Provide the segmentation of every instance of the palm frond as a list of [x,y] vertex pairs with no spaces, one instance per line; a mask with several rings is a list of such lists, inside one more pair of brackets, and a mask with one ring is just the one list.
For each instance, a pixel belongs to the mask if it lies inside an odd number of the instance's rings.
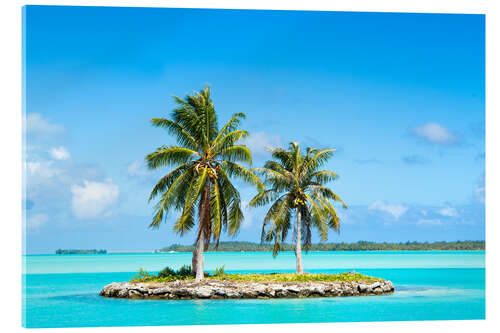
[[249,135],[247,131],[243,130],[235,130],[228,133],[224,136],[211,144],[211,150],[215,153],[213,154],[217,155],[223,150],[234,145],[240,140],[245,138]]
[[243,113],[235,113],[222,129],[220,131],[214,140],[214,145],[217,145],[220,140],[224,137],[230,132],[236,130],[242,120],[246,118],[246,115]]
[[314,155],[307,161],[305,162],[301,172],[301,176],[303,176],[309,172],[315,170],[320,167],[325,163],[332,157],[335,150],[334,148],[330,148],[326,149],[323,149],[315,151]]
[[153,220],[149,226],[151,228],[158,228],[172,205],[181,198],[182,199],[184,198],[180,192],[185,189],[191,180],[192,176],[190,172],[184,172],[177,177],[163,194],[161,200],[155,205],[156,211]]
[[207,176],[207,167],[205,167],[192,181],[187,192],[184,207],[181,215],[174,226],[174,230],[182,234],[190,230],[194,223],[194,216],[193,218],[194,211],[194,207],[206,182]]
[[252,163],[252,156],[250,151],[246,146],[242,145],[238,145],[234,146],[230,146],[221,150],[218,154],[219,157],[228,161],[235,162],[239,162],[239,161],[247,163],[251,165]]
[[179,166],[160,179],[156,185],[154,187],[148,199],[148,201],[150,201],[160,193],[158,192],[163,192],[173,184],[174,182],[189,166],[187,163],[184,163]]
[[344,209],[348,209],[346,204],[341,198],[330,189],[326,187],[317,185],[309,185],[307,189],[313,192],[318,192],[323,196],[328,199],[334,200],[334,201],[343,203],[342,204]]
[[264,190],[260,192],[249,202],[249,206],[252,207],[257,207],[266,205],[277,198],[279,196],[279,192],[275,189],[274,188],[272,189]]
[[220,162],[221,167],[223,168],[229,177],[237,177],[245,182],[256,186],[259,191],[263,189],[264,185],[260,179],[256,175],[246,168],[236,163],[231,162],[226,160]]
[[180,145],[190,149],[197,150],[199,147],[197,142],[195,138],[183,127],[178,123],[166,118],[154,118],[150,120],[154,126],[166,129],[169,133],[176,137],[177,140]]
[[334,172],[327,170],[320,170],[322,171],[317,171],[310,174],[308,178],[309,181],[319,182],[317,183],[323,184],[336,180],[340,176]]
[[220,237],[223,226],[225,223],[223,215],[223,211],[221,199],[221,195],[219,185],[215,182],[211,189],[211,211],[212,217],[211,215],[212,225],[212,231],[214,239],[216,242],[216,249],[218,246]]
[[155,169],[159,167],[163,167],[168,166],[187,163],[193,161],[193,159],[197,157],[201,157],[197,151],[192,150],[188,148],[177,146],[172,146],[168,147],[160,147],[154,152],[146,156],[146,160],[147,164],[150,169]]

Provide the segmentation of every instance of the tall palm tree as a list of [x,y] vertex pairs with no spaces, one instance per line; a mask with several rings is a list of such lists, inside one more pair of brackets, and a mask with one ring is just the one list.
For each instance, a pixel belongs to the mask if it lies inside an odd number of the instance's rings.
[[203,253],[209,246],[212,237],[217,248],[222,230],[234,236],[239,230],[243,217],[239,192],[230,181],[235,177],[257,186],[258,190],[262,190],[263,185],[258,177],[248,169],[236,162],[252,163],[251,151],[245,145],[237,144],[237,141],[248,136],[246,131],[237,129],[241,121],[246,116],[242,113],[237,113],[219,130],[216,112],[210,94],[210,88],[206,87],[199,92],[187,96],[183,99],[173,96],[177,107],[171,113],[171,119],[155,118],[151,120],[154,126],[164,128],[177,139],[178,145],[162,146],[152,153],[146,156],[146,161],[149,168],[173,167],[173,169],[160,179],[151,192],[149,200],[159,196],[160,198],[155,207],[155,212],[150,228],[158,228],[172,210],[182,211],[174,226],[174,230],[182,235],[194,228],[197,220],[197,234],[193,253],[192,268],[196,276],[196,281],[200,281],[203,277],[204,258]]
[[[344,208],[348,208],[340,197],[324,184],[336,179],[339,175],[329,170],[317,170],[333,155],[334,149],[317,149],[307,148],[305,155],[301,154],[299,144],[291,141],[289,150],[269,147],[273,159],[266,162],[263,168],[252,169],[257,175],[262,175],[267,188],[259,193],[248,204],[253,207],[263,206],[273,202],[264,219],[262,230],[262,241],[269,242],[274,241],[273,255],[276,256],[280,250],[280,242],[284,242],[290,229],[294,227],[295,231],[296,255],[296,274],[303,274],[302,255],[302,244],[307,251],[311,244],[311,228],[317,228],[322,240],[326,242],[329,228],[339,232],[340,220],[337,215],[332,201],[341,202]],[[292,214],[296,217],[295,227],[292,224]]]

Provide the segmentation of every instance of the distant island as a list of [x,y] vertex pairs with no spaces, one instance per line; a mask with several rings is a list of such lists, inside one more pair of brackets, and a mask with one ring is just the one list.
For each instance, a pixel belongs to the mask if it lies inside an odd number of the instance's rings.
[[107,252],[107,250],[100,250],[94,249],[88,250],[68,249],[59,249],[55,251],[55,254],[99,254],[106,254]]
[[[314,244],[310,246],[309,250],[314,251],[437,251],[460,250],[485,250],[485,241],[426,242],[406,242],[396,243],[359,241],[355,243],[336,243]],[[273,245],[248,242],[230,241],[228,242],[221,242],[216,250],[214,245],[210,245],[208,251],[231,252],[265,252],[273,250]],[[192,252],[194,248],[192,245],[186,245],[174,244],[156,251],[157,252]],[[281,244],[282,251],[295,251],[295,244]]]

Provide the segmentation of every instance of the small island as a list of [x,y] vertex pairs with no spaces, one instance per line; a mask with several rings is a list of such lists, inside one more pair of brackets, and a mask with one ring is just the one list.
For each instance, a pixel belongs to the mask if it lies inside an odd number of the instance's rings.
[[102,250],[104,249],[99,250],[95,249],[88,250],[74,249],[59,249],[55,251],[55,254],[61,255],[61,254],[65,255],[66,254],[107,254],[107,250]]
[[[351,243],[342,242],[338,243],[324,243],[310,244],[309,251],[403,251],[485,251],[485,241],[476,240],[478,241],[460,241],[412,242],[401,242],[397,243],[360,241]],[[273,251],[273,244],[248,242],[242,241],[226,241],[218,243],[217,249],[214,244],[210,245],[206,252],[268,252]],[[160,253],[179,252],[193,252],[195,246],[191,245],[172,244],[155,251]],[[280,245],[282,251],[295,251],[295,244],[284,243]]]
[[376,295],[386,294],[394,292],[394,287],[391,281],[376,278],[353,272],[337,274],[304,274],[300,275],[287,273],[255,274],[227,274],[221,269],[216,270],[213,275],[205,273],[205,278],[197,283],[190,271],[190,267],[183,267],[178,272],[167,268],[155,276],[141,270],[131,281],[118,283],[114,282],[104,287],[99,295],[104,297],[138,299],[154,299],[175,300],[198,299],[236,299],[281,298],[330,297]]

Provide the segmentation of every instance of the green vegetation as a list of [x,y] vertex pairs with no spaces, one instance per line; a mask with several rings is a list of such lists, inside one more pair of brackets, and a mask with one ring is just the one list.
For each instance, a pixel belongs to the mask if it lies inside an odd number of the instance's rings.
[[167,282],[177,280],[195,279],[195,276],[192,270],[191,266],[185,265],[178,270],[175,270],[167,266],[156,275],[148,273],[145,269],[139,268],[138,273],[129,281],[134,282]]
[[[212,275],[205,273],[206,279],[223,280],[249,282],[322,282],[343,282],[362,281],[369,283],[379,281],[383,281],[383,279],[372,277],[357,273],[323,274],[304,274],[282,273],[258,274],[227,274],[224,270],[224,265],[214,271]],[[176,271],[168,267],[164,269],[157,275],[151,274],[140,268],[138,274],[133,277],[130,282],[167,282],[179,280],[195,279],[194,275],[190,271],[190,266],[184,266],[180,270]],[[189,270],[190,274],[186,274]]]
[[214,277],[222,277],[226,276],[225,267],[225,265],[216,268],[212,273]]
[[[344,208],[348,208],[340,197],[324,185],[338,178],[337,174],[328,170],[319,170],[333,155],[334,149],[319,149],[307,148],[306,155],[302,154],[298,143],[290,142],[289,150],[269,147],[273,159],[266,162],[263,168],[256,168],[252,171],[265,178],[266,189],[260,192],[248,203],[252,207],[264,206],[272,203],[263,221],[261,241],[266,242],[274,241],[273,252],[274,257],[281,249],[280,243],[285,241],[290,230],[295,228],[296,249],[296,274],[303,274],[302,257],[302,242],[306,250],[310,247],[312,233],[310,229],[314,228],[319,231],[322,241],[326,241],[329,227],[338,232],[340,224],[340,220],[337,215],[332,201],[341,202]],[[295,227],[291,220],[292,216],[296,217]]]
[[379,281],[383,281],[383,279],[372,277],[357,273],[324,274],[307,274],[279,273],[273,273],[269,274],[228,274],[221,278],[215,277],[209,277],[215,279],[222,279],[234,281],[272,282],[341,282],[364,281],[368,283]]
[[162,278],[167,278],[170,276],[175,277],[178,279],[182,279],[191,278],[193,274],[192,275],[192,271],[191,266],[183,265],[180,269],[176,271],[174,270],[169,267],[164,268],[163,270],[158,273],[157,277]]
[[105,250],[99,250],[95,249],[89,250],[67,249],[59,249],[55,251],[55,254],[105,254],[108,252]]
[[[421,251],[444,250],[485,250],[485,241],[467,241],[445,242],[411,242],[391,243],[383,242],[379,243],[363,241],[353,243],[335,243],[311,244],[309,249],[313,251]],[[221,242],[216,250],[214,246],[209,247],[208,251],[233,252],[268,252],[273,250],[273,244],[263,244],[247,242]],[[191,252],[194,246],[174,244],[159,250],[162,252],[176,251],[177,252]],[[294,245],[285,243],[280,245],[282,251],[295,251]]]
[[151,120],[153,125],[165,129],[176,138],[178,145],[162,146],[146,157],[147,166],[151,169],[166,167],[174,168],[157,182],[150,195],[149,200],[159,196],[160,198],[155,207],[155,213],[150,227],[158,228],[171,210],[178,210],[182,212],[174,225],[174,231],[182,235],[194,228],[198,219],[196,248],[193,252],[192,266],[197,280],[203,279],[203,251],[209,247],[212,237],[217,248],[222,230],[226,230],[232,237],[237,233],[243,220],[239,191],[231,184],[231,178],[236,178],[256,186],[260,192],[263,186],[259,178],[248,169],[237,162],[252,163],[251,151],[244,145],[236,143],[249,135],[247,131],[238,130],[240,123],[246,116],[242,113],[237,113],[219,130],[217,115],[210,94],[210,89],[206,87],[199,91],[182,99],[174,95],[174,102],[179,106],[171,112],[171,119],[155,118]]

